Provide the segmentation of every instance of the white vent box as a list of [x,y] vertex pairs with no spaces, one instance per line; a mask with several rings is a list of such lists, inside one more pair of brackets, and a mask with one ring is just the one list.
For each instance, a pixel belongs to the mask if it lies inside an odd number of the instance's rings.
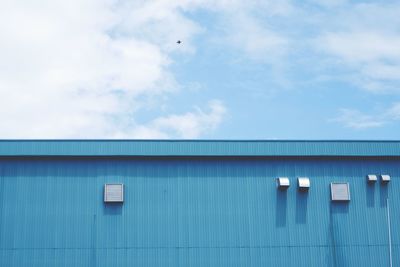
[[382,183],[388,183],[391,179],[390,175],[381,175],[381,179]]
[[308,177],[298,177],[298,186],[299,190],[303,191],[307,191],[310,187],[310,181]]
[[337,182],[339,183],[331,183],[331,200],[334,201],[350,201],[350,194],[349,183],[341,183]]
[[290,185],[290,183],[289,178],[285,177],[278,177],[277,180],[277,185],[279,189],[287,189]]
[[367,182],[370,183],[375,183],[377,180],[377,175],[375,175],[369,174],[371,175],[367,175]]
[[117,184],[105,184],[104,189],[104,202],[109,203],[122,203],[124,200],[124,188],[123,184],[119,184],[115,183]]

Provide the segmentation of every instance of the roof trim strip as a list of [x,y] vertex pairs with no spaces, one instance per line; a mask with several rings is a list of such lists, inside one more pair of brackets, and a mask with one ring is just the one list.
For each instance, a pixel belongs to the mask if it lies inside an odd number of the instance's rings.
[[400,141],[373,141],[311,140],[0,140],[0,156],[387,156],[396,157],[400,156]]

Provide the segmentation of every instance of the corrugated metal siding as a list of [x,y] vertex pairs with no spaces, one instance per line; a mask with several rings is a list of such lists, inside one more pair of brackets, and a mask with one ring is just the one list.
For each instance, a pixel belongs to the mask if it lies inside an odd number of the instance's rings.
[[[0,266],[182,266],[388,266],[389,258],[386,212],[386,198],[390,199],[394,267],[400,265],[400,198],[399,189],[400,161],[396,159],[271,159],[249,158],[235,159],[222,158],[198,158],[187,159],[83,158],[46,159],[42,158],[4,158],[0,160]],[[103,200],[103,184],[121,181],[125,186],[125,201],[123,205],[104,205]],[[351,198],[350,204],[331,203],[329,184],[333,180],[350,182]],[[371,173],[392,175],[392,180],[386,187],[378,183],[368,187],[364,176]],[[296,176],[308,176],[312,180],[309,193],[299,193],[296,188]],[[287,192],[277,191],[275,181],[276,176],[290,176],[291,186]]]
[[400,141],[242,141],[184,140],[2,140],[0,143],[0,156],[38,156],[42,155],[57,156],[70,156],[74,155],[79,156],[400,156]]

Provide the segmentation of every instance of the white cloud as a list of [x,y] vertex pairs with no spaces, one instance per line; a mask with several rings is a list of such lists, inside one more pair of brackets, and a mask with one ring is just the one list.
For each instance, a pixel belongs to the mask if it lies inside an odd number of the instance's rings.
[[250,1],[244,1],[236,0],[234,1],[218,1],[209,7],[220,12],[221,15],[217,26],[220,30],[221,36],[217,38],[221,42],[228,47],[232,47],[241,52],[245,59],[249,59],[265,63],[276,63],[286,55],[289,43],[288,37],[281,33],[281,28],[273,25],[273,22],[280,19],[287,19],[295,9],[289,1],[260,1],[256,0]]
[[[197,138],[216,129],[220,124],[226,114],[226,108],[219,100],[213,100],[208,103],[208,111],[204,111],[203,109],[197,107],[194,112],[188,112],[184,114],[174,114],[157,118],[145,125],[137,125],[128,136],[136,138],[166,138],[172,136],[180,138]],[[116,134],[117,138],[127,137],[126,133]]]
[[357,110],[349,109],[341,109],[340,114],[337,118],[333,119],[333,121],[338,122],[342,124],[347,128],[360,129],[375,128],[383,126],[385,122],[382,118],[378,118],[373,116],[363,114],[363,113]]
[[400,50],[397,48],[400,47],[400,38],[395,35],[387,35],[377,32],[359,31],[361,32],[337,33],[330,33],[326,34],[320,39],[326,50],[339,57],[346,63],[350,64],[367,63],[382,60],[400,59]]
[[362,88],[374,92],[400,91],[400,87],[394,85],[400,83],[400,50],[397,48],[400,47],[400,37],[396,35],[385,35],[377,33],[361,32],[363,33],[333,33],[327,34],[318,41],[324,45],[326,50],[332,55],[339,59],[338,64],[344,66],[349,69],[352,74],[351,77],[352,81],[358,84]]
[[337,122],[345,126],[345,127],[359,130],[371,128],[377,128],[382,127],[390,123],[394,123],[400,120],[400,102],[396,102],[386,109],[380,111],[373,114],[366,114],[358,110],[352,109],[340,109],[340,115],[331,121]]
[[[286,53],[287,40],[271,23],[273,17],[286,17],[294,11],[290,1],[269,1],[253,0],[244,2],[239,0],[156,0],[152,1],[100,0],[43,0],[36,2],[16,0],[0,3],[0,119],[2,123],[0,130],[0,138],[105,138],[118,136],[131,137],[176,137],[193,138],[205,135],[219,125],[227,108],[218,102],[211,102],[209,113],[200,108],[196,111],[175,115],[161,115],[159,119],[140,125],[136,122],[135,113],[144,108],[145,103],[138,101],[144,96],[150,96],[163,103],[164,96],[179,89],[180,85],[169,70],[173,55],[177,53],[196,53],[196,46],[193,42],[194,37],[208,30],[190,18],[190,13],[199,9],[217,14],[219,24],[215,27],[223,29],[221,39],[223,43],[242,52],[245,57],[263,62],[278,63],[277,59]],[[185,45],[176,46],[177,39],[182,39]]]
[[400,5],[396,4],[379,5],[375,4],[349,4],[344,7],[345,11],[339,12],[332,18],[328,19],[327,27],[315,41],[315,45],[319,51],[321,51],[331,57],[330,64],[341,68],[340,73],[347,72],[346,76],[350,77],[350,81],[356,84],[361,88],[373,92],[400,92],[399,82],[400,84],[400,38],[398,33]]
[[[0,121],[0,138],[79,138],[86,137],[97,138],[121,136],[126,137],[173,137],[194,138],[206,135],[221,123],[227,109],[221,104],[210,104],[209,111],[204,107],[180,114],[161,114],[158,119],[140,124],[136,120],[137,112],[147,107],[142,99],[151,98],[152,105],[162,107],[166,105],[166,95],[177,92],[181,86],[170,71],[174,56],[180,53],[186,56],[196,53],[195,37],[212,30],[208,37],[218,41],[206,43],[233,52],[232,61],[252,59],[257,64],[267,65],[266,74],[280,88],[292,83],[289,72],[294,69],[303,69],[311,65],[319,71],[322,64],[329,73],[322,76],[345,78],[365,89],[376,92],[400,92],[400,39],[398,35],[400,6],[394,2],[383,4],[360,4],[345,0],[337,1],[326,0],[320,1],[309,0],[305,5],[286,0],[282,1],[258,0],[245,1],[235,0],[156,0],[152,1],[102,0],[43,0],[36,2],[16,0],[0,3]],[[353,128],[379,127],[391,119],[364,114],[353,110],[342,110],[341,122]],[[216,21],[213,25],[200,25],[190,17],[192,13],[201,9]],[[182,39],[185,45],[177,46],[176,39]],[[190,80],[189,84],[202,84]],[[311,1],[319,6],[311,6]]]
[[396,102],[398,103],[394,103],[386,112],[385,115],[393,120],[400,120],[400,102]]
[[[155,1],[128,1],[119,7],[120,13],[126,15],[121,18],[121,23],[118,28],[117,34],[134,35],[156,44],[163,50],[167,52],[177,51],[179,48],[179,52],[195,52],[195,47],[191,41],[192,36],[203,31],[202,27],[191,20],[184,14],[184,10],[200,8],[202,6],[199,1],[169,0],[171,1],[161,0]],[[175,43],[178,39],[183,40],[185,45],[179,46]]]
[[[200,32],[201,28],[182,14],[181,9],[185,8],[184,1],[138,1],[94,0],[46,1],[34,2],[26,1],[5,1],[0,4],[0,120],[2,124],[0,128],[0,138],[106,138],[121,134],[131,133],[135,121],[134,113],[144,105],[138,102],[138,96],[148,95],[158,96],[180,87],[168,69],[171,61],[170,53],[177,52],[182,53],[194,51],[194,46],[190,45],[192,37]],[[175,52],[175,40],[184,37],[185,47]],[[203,133],[200,119],[192,135]],[[175,136],[162,133],[164,137]],[[210,128],[205,120],[206,128]]]
[[341,6],[348,3],[348,0],[309,0],[314,4],[319,5],[327,8],[331,8]]
[[235,16],[230,18],[227,22],[230,26],[225,38],[224,42],[228,43],[245,53],[246,57],[256,61],[267,62],[276,62],[278,58],[280,59],[285,53],[287,49],[288,41],[284,36],[271,29],[263,25],[256,19],[247,14],[240,14],[240,13]]

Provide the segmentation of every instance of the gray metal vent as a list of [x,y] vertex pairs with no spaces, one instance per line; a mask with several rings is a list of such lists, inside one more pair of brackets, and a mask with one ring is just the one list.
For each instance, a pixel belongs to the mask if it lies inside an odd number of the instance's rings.
[[390,175],[381,175],[381,179],[382,183],[388,183],[391,179]]
[[310,187],[310,181],[308,177],[298,177],[298,184],[299,190],[303,191],[307,191]]
[[123,202],[124,200],[123,188],[123,184],[119,184],[115,183],[116,184],[105,184],[104,189],[104,202],[110,203],[111,202]]
[[339,183],[331,183],[331,200],[334,201],[350,201],[350,194],[349,183],[337,182]]
[[283,190],[288,188],[290,185],[290,183],[289,178],[285,177],[278,177],[277,180],[277,185],[279,189],[283,189]]
[[375,183],[377,180],[377,175],[369,174],[371,175],[367,175],[367,179],[368,183]]

